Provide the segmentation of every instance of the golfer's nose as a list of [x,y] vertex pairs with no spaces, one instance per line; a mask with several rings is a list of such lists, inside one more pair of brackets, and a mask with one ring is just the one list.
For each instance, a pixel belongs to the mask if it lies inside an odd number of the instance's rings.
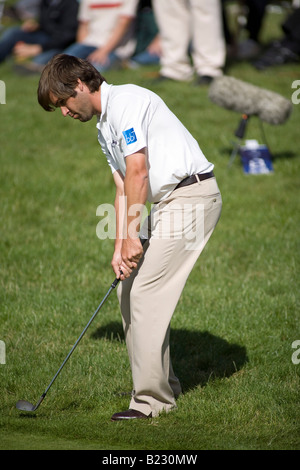
[[63,106],[61,107],[61,111],[64,117],[66,117],[68,115],[69,111],[67,107]]

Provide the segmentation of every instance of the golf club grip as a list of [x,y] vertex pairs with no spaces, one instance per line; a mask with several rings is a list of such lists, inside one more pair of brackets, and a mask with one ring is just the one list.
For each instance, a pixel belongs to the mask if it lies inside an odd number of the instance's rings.
[[[120,278],[115,278],[115,279],[111,285],[111,289],[112,287],[113,289],[116,288],[116,287],[120,281]],[[149,239],[145,238],[140,238],[140,240],[143,247],[145,243],[145,242]]]
[[113,289],[117,286],[120,281],[120,278],[115,278],[115,279],[111,285],[111,286]]

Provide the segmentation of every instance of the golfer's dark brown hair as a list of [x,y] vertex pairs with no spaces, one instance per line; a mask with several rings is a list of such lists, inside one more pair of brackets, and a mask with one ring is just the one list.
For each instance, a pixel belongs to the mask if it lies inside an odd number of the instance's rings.
[[77,93],[75,89],[78,85],[78,79],[85,83],[92,94],[97,91],[105,79],[88,61],[64,54],[58,54],[52,58],[44,68],[39,81],[38,92],[38,103],[47,111],[54,111],[57,106],[51,100],[51,94],[58,98],[59,105],[63,105],[68,98],[75,97]]

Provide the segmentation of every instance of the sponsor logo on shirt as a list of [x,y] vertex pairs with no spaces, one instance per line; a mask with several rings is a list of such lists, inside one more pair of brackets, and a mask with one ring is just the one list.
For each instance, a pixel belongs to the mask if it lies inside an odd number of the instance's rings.
[[123,132],[123,135],[125,139],[127,145],[129,145],[137,141],[137,138],[134,129],[134,127]]

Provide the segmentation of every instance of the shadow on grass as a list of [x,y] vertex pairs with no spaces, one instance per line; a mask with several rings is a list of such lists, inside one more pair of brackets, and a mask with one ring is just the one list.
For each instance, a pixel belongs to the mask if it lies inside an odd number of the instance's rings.
[[200,385],[202,387],[215,378],[229,377],[241,369],[248,360],[245,347],[227,341],[206,331],[202,332],[182,329],[171,330],[170,343],[173,367],[180,380],[184,390],[186,391]]
[[[231,343],[206,331],[205,332],[171,328],[170,339],[170,343],[172,362],[175,373],[178,377],[185,392],[198,386],[205,386],[207,383],[215,378],[229,377],[241,369],[248,360],[245,347],[237,344]],[[103,338],[112,341],[124,341],[124,336],[121,323],[117,322],[112,322],[99,328],[92,334],[92,338],[97,340]]]

